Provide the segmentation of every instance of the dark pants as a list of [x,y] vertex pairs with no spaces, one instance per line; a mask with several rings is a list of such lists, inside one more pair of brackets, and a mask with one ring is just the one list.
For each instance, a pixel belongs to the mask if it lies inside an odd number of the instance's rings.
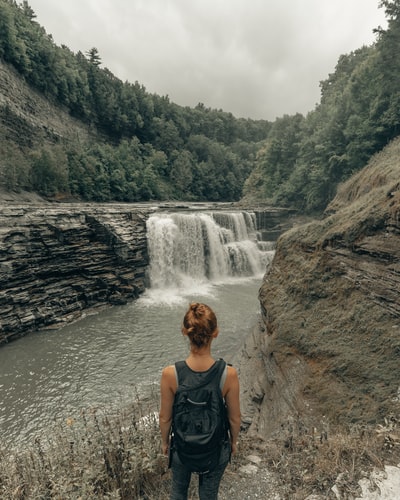
[[[207,473],[199,475],[199,496],[200,500],[217,500],[219,485],[226,467],[229,461],[230,453],[230,447],[228,443],[221,451],[221,456],[219,464],[215,469]],[[172,458],[171,470],[172,468],[172,488],[170,500],[187,500],[188,490],[192,473],[186,469],[179,459],[175,452]]]

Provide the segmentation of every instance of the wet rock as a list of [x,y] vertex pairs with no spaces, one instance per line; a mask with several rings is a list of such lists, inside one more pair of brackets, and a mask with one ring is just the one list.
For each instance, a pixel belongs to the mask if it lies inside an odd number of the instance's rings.
[[359,482],[363,494],[355,500],[393,500],[400,497],[400,468],[393,466],[384,466],[386,467],[382,470],[375,469],[368,478],[364,479]]
[[42,328],[57,328],[62,324],[78,319],[85,310],[110,305],[120,305],[139,296],[145,290],[145,275],[148,262],[146,231],[147,213],[129,205],[109,205],[101,206],[81,204],[45,205],[32,205],[12,205],[2,207],[0,218],[0,343],[9,341],[30,331]]

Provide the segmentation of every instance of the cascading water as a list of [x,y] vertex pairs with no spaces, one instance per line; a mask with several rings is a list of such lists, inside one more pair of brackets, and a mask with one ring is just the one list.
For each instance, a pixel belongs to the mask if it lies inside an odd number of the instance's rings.
[[180,289],[203,283],[220,283],[233,278],[253,277],[260,276],[264,273],[273,256],[273,249],[259,241],[255,225],[255,214],[247,212],[219,212],[201,213],[192,212],[180,213],[159,213],[151,216],[147,222],[147,232],[150,260],[149,276],[151,289]]

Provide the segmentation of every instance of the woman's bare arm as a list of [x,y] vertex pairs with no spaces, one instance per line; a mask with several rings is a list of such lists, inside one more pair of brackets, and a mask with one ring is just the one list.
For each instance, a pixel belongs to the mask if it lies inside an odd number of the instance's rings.
[[169,437],[172,421],[172,413],[175,391],[176,393],[176,380],[174,366],[172,365],[163,369],[161,378],[160,389],[160,404],[159,421],[162,443],[162,451],[166,456],[168,453],[169,441]]
[[226,403],[228,411],[228,417],[230,425],[230,430],[232,453],[236,453],[236,445],[240,429],[241,419],[239,392],[239,381],[236,369],[229,366],[228,369],[227,378],[223,389],[223,393]]

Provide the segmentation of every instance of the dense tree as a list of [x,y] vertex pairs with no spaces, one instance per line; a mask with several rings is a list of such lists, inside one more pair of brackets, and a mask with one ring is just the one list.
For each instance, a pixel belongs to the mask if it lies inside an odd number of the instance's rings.
[[33,188],[39,193],[46,196],[52,196],[59,192],[65,192],[67,188],[68,178],[67,158],[64,152],[61,148],[53,147],[55,148],[44,148],[33,154],[32,164],[31,168],[32,184]]
[[5,187],[6,190],[18,192],[25,189],[30,188],[30,163],[20,148],[13,144],[5,141],[0,141],[0,185]]
[[6,140],[0,165],[0,181],[9,189],[34,189],[49,196],[65,191],[86,200],[101,201],[141,201],[153,199],[181,198],[222,201],[241,199],[243,186],[246,197],[294,207],[309,211],[322,210],[334,194],[337,185],[365,164],[369,157],[399,133],[400,119],[400,91],[398,87],[400,72],[400,0],[380,2],[388,18],[388,29],[377,28],[377,43],[339,57],[335,70],[321,84],[321,102],[306,115],[283,116],[274,121],[237,119],[230,113],[209,108],[200,102],[194,109],[173,104],[168,97],[151,94],[139,83],[123,82],[102,65],[97,48],[75,54],[65,45],[58,47],[36,20],[36,16],[27,1],[0,0],[0,59],[16,68],[27,82],[88,126],[97,138],[88,143],[70,141],[38,148],[32,155]]
[[181,151],[176,151],[172,162],[172,166],[169,175],[169,177],[173,185],[176,187],[181,198],[184,197],[184,193],[188,191],[191,184],[193,180],[193,165],[194,163],[193,158],[189,151],[185,150]]
[[267,200],[272,203],[293,206],[307,211],[322,210],[334,195],[338,184],[365,165],[369,158],[390,140],[398,135],[400,130],[400,91],[398,85],[400,74],[400,64],[398,56],[400,48],[400,1],[381,1],[388,18],[388,30],[377,29],[377,42],[369,47],[363,47],[347,55],[340,56],[334,72],[321,85],[321,102],[303,119],[296,121],[294,117],[285,117],[274,122],[266,140],[258,155],[256,165],[245,185],[244,192],[246,197]]
[[[74,194],[89,199],[107,200],[112,199],[131,201],[157,196],[186,196],[196,198],[221,200],[240,197],[244,181],[254,165],[254,157],[249,154],[257,142],[266,137],[269,124],[265,121],[237,120],[232,114],[200,105],[193,109],[172,104],[168,97],[149,94],[143,85],[121,81],[106,68],[101,68],[101,59],[96,46],[89,49],[85,55],[81,52],[75,54],[65,46],[57,47],[52,38],[35,20],[36,16],[26,0],[20,6],[16,2],[0,0],[0,57],[20,71],[26,80],[49,98],[67,107],[70,113],[103,134],[104,141],[112,144],[111,149],[99,146],[97,151],[91,146],[68,144],[64,145],[68,163],[68,189]],[[48,164],[51,171],[52,160],[44,153],[35,163],[32,185],[50,193],[56,183],[44,179],[43,165]],[[137,137],[141,146],[135,158],[126,158],[134,168],[120,162],[118,145]],[[190,191],[196,167],[210,178],[203,180]],[[248,146],[237,148],[238,140]],[[185,173],[185,181],[179,177],[179,172]],[[237,183],[232,187],[234,177]]]
[[400,131],[400,91],[398,83],[400,72],[400,63],[398,55],[400,48],[400,0],[391,1],[385,0],[380,3],[385,9],[385,12],[388,19],[388,29],[384,30],[380,27],[376,31],[379,37],[377,44],[379,56],[376,61],[377,72],[379,76],[378,96],[377,94],[374,110],[382,128],[382,139],[387,141],[398,135]]

